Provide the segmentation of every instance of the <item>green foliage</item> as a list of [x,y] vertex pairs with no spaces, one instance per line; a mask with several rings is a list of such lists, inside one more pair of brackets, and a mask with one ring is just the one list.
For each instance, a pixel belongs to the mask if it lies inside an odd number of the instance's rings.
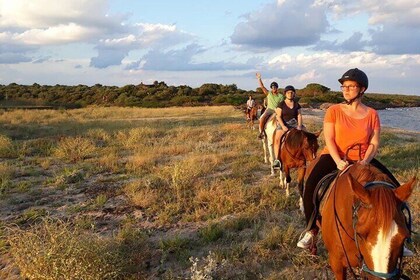
[[214,242],[218,240],[224,236],[224,231],[222,227],[218,224],[217,223],[213,223],[208,226],[201,229],[200,229],[198,233],[200,238],[206,243],[209,243]]
[[[203,84],[198,89],[183,85],[176,87],[167,85],[163,82],[156,81],[151,85],[142,84],[136,85],[131,84],[120,87],[97,84],[91,87],[84,85],[70,86],[58,85],[52,86],[35,84],[31,85],[19,85],[14,83],[7,85],[0,85],[0,106],[9,107],[54,106],[52,107],[78,108],[92,105],[107,106],[132,106],[156,108],[161,107],[175,106],[224,105],[239,105],[244,104],[250,94],[261,104],[264,96],[260,88],[253,91],[246,91],[239,89],[236,84],[225,85],[210,83]],[[389,107],[414,106],[420,106],[420,96],[373,94],[366,94],[366,101],[374,107],[383,108],[385,103]],[[327,96],[341,96],[341,92],[331,92],[328,87],[315,83],[310,83],[305,88],[298,90],[297,95],[305,98],[300,102],[311,103],[334,102],[338,99]]]

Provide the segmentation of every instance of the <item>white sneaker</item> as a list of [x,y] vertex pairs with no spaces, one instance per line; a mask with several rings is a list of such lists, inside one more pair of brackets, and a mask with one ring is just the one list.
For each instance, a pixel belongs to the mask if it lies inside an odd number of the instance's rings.
[[414,255],[414,253],[410,250],[404,246],[403,249],[403,256],[406,257],[413,257]]
[[309,248],[313,243],[314,241],[314,235],[311,231],[307,231],[302,239],[297,243],[297,247],[299,247],[305,249]]

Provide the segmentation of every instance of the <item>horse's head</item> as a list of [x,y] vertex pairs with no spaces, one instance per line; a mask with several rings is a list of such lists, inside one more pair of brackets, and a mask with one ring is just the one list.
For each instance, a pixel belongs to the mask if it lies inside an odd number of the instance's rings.
[[317,152],[318,148],[319,150],[318,138],[321,132],[322,131],[320,131],[316,133],[304,132],[305,136],[305,139],[303,143],[303,151],[306,161],[311,161],[316,158]]
[[405,206],[405,202],[411,194],[415,185],[416,179],[414,178],[407,183],[396,188],[388,180],[380,181],[375,177],[371,182],[364,180],[360,182],[367,182],[364,186],[349,174],[349,183],[354,193],[355,200],[354,205],[353,219],[354,239],[359,253],[362,257],[363,262],[362,271],[368,279],[399,279],[400,273],[398,265],[401,261],[404,243],[405,240],[410,237],[410,231],[406,223],[406,218],[403,212]]

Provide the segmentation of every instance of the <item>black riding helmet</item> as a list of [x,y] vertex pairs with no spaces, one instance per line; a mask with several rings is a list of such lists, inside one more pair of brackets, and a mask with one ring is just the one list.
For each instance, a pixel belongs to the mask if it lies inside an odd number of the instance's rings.
[[337,80],[342,84],[343,84],[343,82],[348,80],[352,81],[356,81],[358,84],[366,89],[368,88],[368,78],[366,74],[362,71],[357,68],[353,68],[355,69],[351,69],[344,73],[340,79]]
[[274,85],[274,87],[278,88],[278,83],[277,82],[273,82],[270,84],[270,88],[272,88]]
[[288,91],[293,91],[295,94],[296,92],[295,88],[291,85],[289,85],[284,88],[284,93],[286,93]]

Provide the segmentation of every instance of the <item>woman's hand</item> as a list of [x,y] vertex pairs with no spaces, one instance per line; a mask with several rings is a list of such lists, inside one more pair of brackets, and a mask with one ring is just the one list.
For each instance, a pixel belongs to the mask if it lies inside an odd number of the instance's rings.
[[256,74],[257,79],[261,79],[261,75],[258,71]]
[[344,160],[340,160],[337,164],[337,167],[340,171],[345,169],[349,164],[348,162]]

